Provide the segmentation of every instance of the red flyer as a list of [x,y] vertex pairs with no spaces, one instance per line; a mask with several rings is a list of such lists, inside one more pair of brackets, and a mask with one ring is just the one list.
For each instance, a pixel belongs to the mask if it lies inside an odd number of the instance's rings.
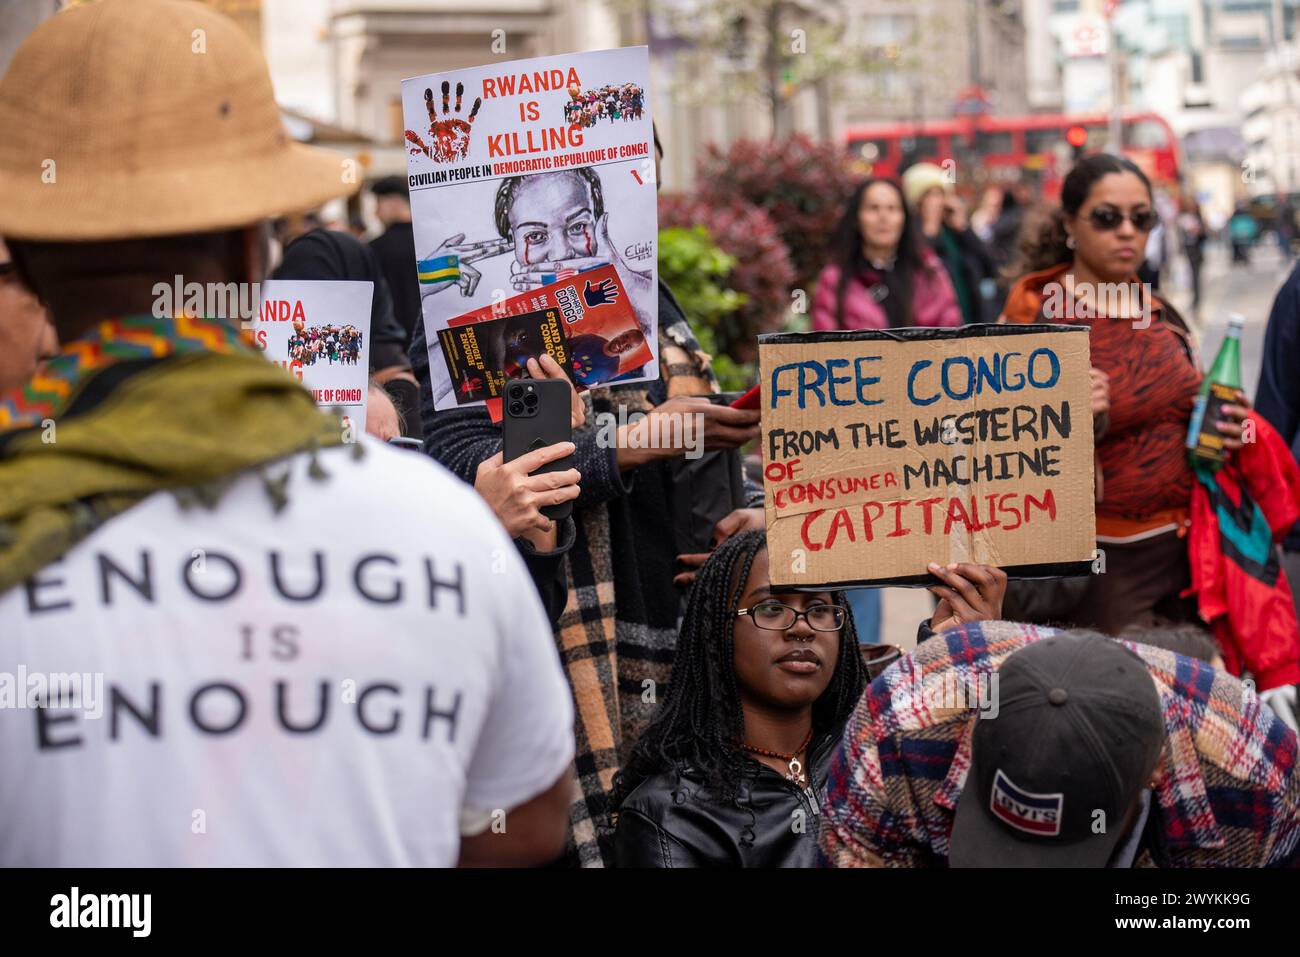
[[[450,328],[554,309],[559,313],[570,356],[570,373],[579,390],[609,384],[624,378],[644,377],[643,367],[654,358],[615,266],[606,264],[579,272],[561,274],[542,287],[466,313],[449,320]],[[488,398],[486,403],[493,422],[502,419],[500,398]]]

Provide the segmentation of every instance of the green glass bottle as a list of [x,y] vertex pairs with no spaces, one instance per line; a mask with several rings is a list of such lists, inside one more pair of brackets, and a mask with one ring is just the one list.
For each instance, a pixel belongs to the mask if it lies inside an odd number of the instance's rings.
[[1229,316],[1226,335],[1210,369],[1199,388],[1189,424],[1186,446],[1193,466],[1216,471],[1221,468],[1227,457],[1224,440],[1215,423],[1220,419],[1222,406],[1236,403],[1241,389],[1240,338],[1245,319],[1239,314],[1234,313]]

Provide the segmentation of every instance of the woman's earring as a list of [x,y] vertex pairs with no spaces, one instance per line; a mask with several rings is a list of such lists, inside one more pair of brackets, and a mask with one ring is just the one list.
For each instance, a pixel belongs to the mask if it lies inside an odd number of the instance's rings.
[[1067,237],[1065,244],[1066,244],[1067,248],[1074,250],[1076,246],[1075,238],[1071,235]]

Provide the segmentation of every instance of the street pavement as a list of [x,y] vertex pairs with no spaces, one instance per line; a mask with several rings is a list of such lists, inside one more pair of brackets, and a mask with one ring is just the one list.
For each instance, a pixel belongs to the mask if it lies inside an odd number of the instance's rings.
[[1258,380],[1265,329],[1273,299],[1289,274],[1290,267],[1269,235],[1262,246],[1253,251],[1250,263],[1232,265],[1226,248],[1215,246],[1208,250],[1202,278],[1203,294],[1199,316],[1194,316],[1190,309],[1190,292],[1177,287],[1162,291],[1189,320],[1196,323],[1202,364],[1208,368],[1221,345],[1230,313],[1239,311],[1245,319],[1241,349],[1243,382],[1247,393],[1253,401]]
[[[1202,275],[1202,301],[1199,313],[1192,312],[1190,289],[1178,280],[1189,279],[1185,264],[1167,271],[1170,275],[1160,290],[1195,328],[1202,366],[1206,369],[1211,364],[1223,339],[1229,314],[1238,311],[1245,318],[1241,347],[1243,383],[1253,402],[1258,380],[1265,329],[1273,299],[1291,270],[1269,234],[1261,246],[1253,251],[1249,264],[1231,264],[1228,249],[1217,244],[1208,245]],[[909,649],[914,646],[918,623],[932,614],[933,600],[929,592],[919,588],[890,588],[883,590],[881,641]]]

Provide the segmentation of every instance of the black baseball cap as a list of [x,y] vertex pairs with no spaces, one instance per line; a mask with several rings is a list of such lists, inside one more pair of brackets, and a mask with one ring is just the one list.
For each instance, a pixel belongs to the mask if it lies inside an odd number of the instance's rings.
[[405,198],[409,198],[409,187],[405,177],[396,175],[390,175],[377,179],[371,186],[371,191],[374,196],[396,195]]
[[1119,642],[1094,634],[1062,634],[1035,641],[1009,656],[996,673],[996,710],[981,713],[972,736],[972,762],[957,806],[948,860],[952,867],[1104,867],[1124,834],[1124,821],[1158,763],[1166,735],[1158,693],[1143,660]]

